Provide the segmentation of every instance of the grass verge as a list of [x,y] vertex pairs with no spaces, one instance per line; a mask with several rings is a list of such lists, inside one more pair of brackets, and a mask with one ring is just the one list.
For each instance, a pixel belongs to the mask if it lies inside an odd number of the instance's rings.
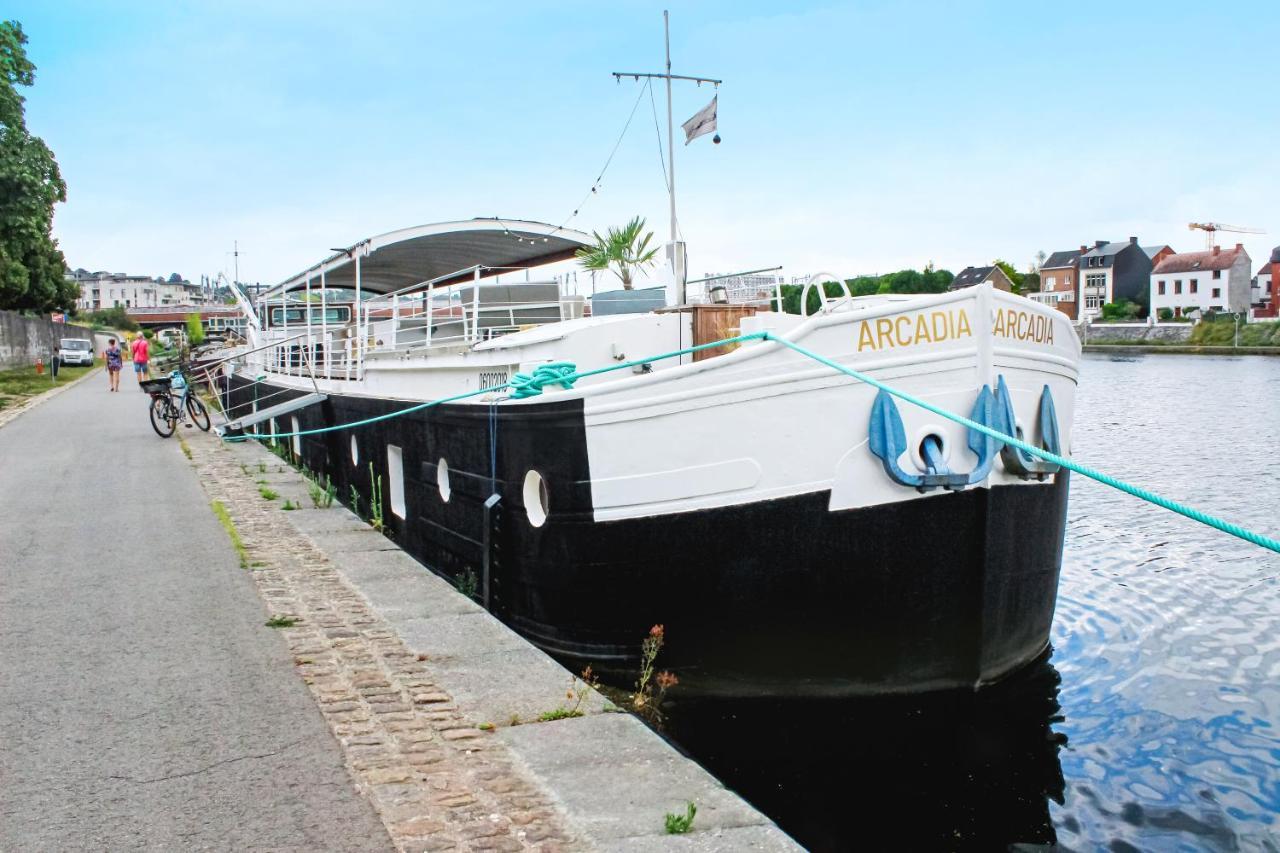
[[211,503],[212,508],[219,521],[226,531],[238,556],[240,568],[245,569],[251,568],[247,551],[230,516],[222,502],[215,499]]
[[93,366],[60,368],[56,384],[52,379],[47,365],[44,374],[37,374],[34,366],[0,371],[0,410],[57,387],[63,386],[75,381],[99,366],[96,362]]

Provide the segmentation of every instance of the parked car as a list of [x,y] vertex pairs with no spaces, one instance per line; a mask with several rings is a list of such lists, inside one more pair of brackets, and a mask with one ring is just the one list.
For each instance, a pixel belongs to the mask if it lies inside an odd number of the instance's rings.
[[63,366],[78,365],[92,366],[94,360],[93,343],[87,339],[80,339],[69,338],[60,340],[60,362]]

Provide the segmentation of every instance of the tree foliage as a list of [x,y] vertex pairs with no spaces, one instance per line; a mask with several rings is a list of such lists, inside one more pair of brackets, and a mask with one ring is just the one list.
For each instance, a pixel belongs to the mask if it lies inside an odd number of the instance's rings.
[[[852,296],[856,297],[887,293],[938,293],[946,291],[955,276],[949,270],[934,270],[931,265],[922,271],[905,270],[878,276],[861,276],[844,281]],[[789,313],[802,313],[799,308],[804,285],[782,285],[783,311]],[[838,282],[825,282],[822,287],[828,299],[844,296],[844,291]],[[811,314],[817,311],[820,305],[817,287],[811,289],[808,299],[807,313]]]
[[577,250],[576,257],[585,269],[599,271],[611,271],[619,277],[625,289],[633,289],[632,279],[635,273],[653,265],[658,250],[647,248],[653,237],[653,232],[644,233],[645,220],[637,216],[622,228],[609,228],[605,236],[593,231],[594,244]]
[[187,339],[190,346],[195,347],[204,343],[205,335],[200,314],[194,312],[187,315],[186,320]]
[[51,233],[54,204],[66,201],[66,189],[53,154],[41,139],[30,135],[25,125],[24,100],[17,87],[30,87],[35,81],[35,67],[24,50],[28,39],[17,21],[4,21],[0,23],[0,308],[37,312],[66,309],[73,306],[79,289],[76,283],[65,278],[66,262]]

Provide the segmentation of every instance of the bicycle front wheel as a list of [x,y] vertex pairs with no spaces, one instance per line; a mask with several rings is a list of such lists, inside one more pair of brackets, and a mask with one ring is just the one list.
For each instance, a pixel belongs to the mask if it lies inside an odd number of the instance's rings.
[[209,431],[211,427],[210,417],[206,407],[199,398],[193,394],[187,397],[186,406],[188,411],[194,423],[203,431]]
[[161,437],[170,437],[174,431],[176,426],[176,415],[170,402],[161,396],[154,396],[150,408],[150,420],[154,430]]

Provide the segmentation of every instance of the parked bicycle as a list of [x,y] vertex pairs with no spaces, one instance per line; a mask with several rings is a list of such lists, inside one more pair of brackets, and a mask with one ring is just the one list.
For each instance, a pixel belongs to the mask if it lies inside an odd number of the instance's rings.
[[212,426],[207,408],[194,392],[194,384],[184,366],[180,366],[167,376],[144,381],[141,388],[151,396],[150,420],[154,430],[161,437],[170,437],[181,420],[188,427],[194,425],[207,432]]

